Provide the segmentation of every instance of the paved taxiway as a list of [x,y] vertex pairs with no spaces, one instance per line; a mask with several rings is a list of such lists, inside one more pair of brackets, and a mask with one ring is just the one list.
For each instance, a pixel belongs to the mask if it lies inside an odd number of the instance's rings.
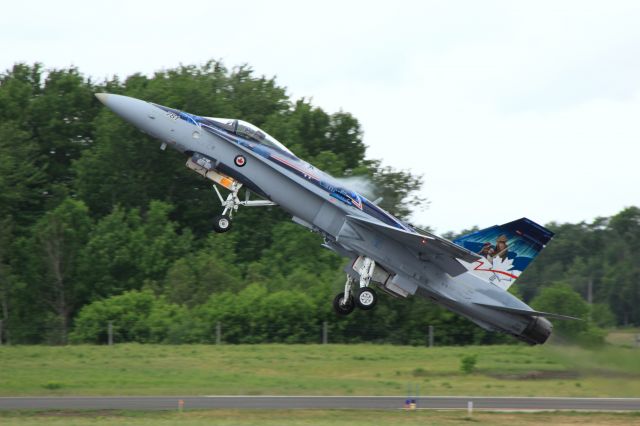
[[[405,398],[400,396],[215,396],[124,396],[122,397],[0,397],[0,409],[8,410],[33,409],[101,410],[106,409],[137,410],[163,410],[178,409],[179,401],[183,400],[185,409],[214,409],[218,408],[235,409],[398,409],[403,407]],[[417,400],[417,408],[446,409],[466,409],[468,401],[473,401],[474,409],[497,410],[577,410],[604,411],[640,411],[640,398],[538,398],[516,397],[422,397]]]

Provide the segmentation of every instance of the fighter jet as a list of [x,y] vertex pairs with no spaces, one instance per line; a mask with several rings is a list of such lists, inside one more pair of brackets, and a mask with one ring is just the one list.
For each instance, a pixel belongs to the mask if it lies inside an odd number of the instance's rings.
[[[290,214],[294,222],[322,235],[324,247],[348,258],[344,290],[335,296],[333,306],[338,315],[348,315],[356,308],[370,311],[379,299],[374,287],[392,296],[404,298],[414,295],[425,297],[468,319],[487,330],[507,333],[532,345],[545,343],[552,331],[552,324],[545,318],[572,319],[566,316],[536,311],[507,291],[525,269],[552,238],[552,232],[526,218],[488,228],[450,241],[412,226],[393,216],[359,193],[342,185],[338,180],[301,159],[268,133],[243,120],[200,116],[176,109],[121,95],[98,93],[97,98],[112,111],[145,133],[160,140],[163,151],[168,146],[186,155],[186,166],[211,181],[223,208],[222,213],[214,218],[213,231],[220,233],[230,231],[234,215],[241,206],[278,206]],[[246,197],[241,200],[238,192],[244,185]],[[219,187],[226,189],[228,193],[224,198]],[[255,194],[262,199],[250,199],[250,194]]]

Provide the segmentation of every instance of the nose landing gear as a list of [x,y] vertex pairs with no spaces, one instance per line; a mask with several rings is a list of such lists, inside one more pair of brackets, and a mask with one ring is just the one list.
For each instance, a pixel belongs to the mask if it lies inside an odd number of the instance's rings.
[[230,230],[232,226],[232,224],[230,216],[226,215],[222,214],[224,215],[219,215],[214,217],[214,222],[213,227],[215,232],[218,233],[222,233],[226,232]]
[[[277,204],[268,200],[250,200],[250,191],[246,190],[246,197],[244,201],[239,200],[238,193],[244,184],[231,177],[224,175],[215,169],[217,161],[200,153],[195,153],[186,161],[186,166],[190,169],[214,182],[213,187],[224,209],[221,215],[215,216],[213,227],[215,232],[220,233],[226,232],[231,229],[233,213],[237,211],[240,205],[247,206],[272,206]],[[235,164],[239,167],[243,167],[246,163],[245,156],[239,155],[236,157]],[[230,191],[226,198],[223,197],[216,185],[220,185]]]
[[228,188],[231,192],[224,199],[217,186],[214,183],[213,187],[224,209],[221,215],[215,216],[213,228],[216,233],[223,233],[229,231],[232,226],[233,213],[238,211],[239,206],[252,206],[257,207],[277,205],[273,202],[268,200],[250,200],[250,191],[246,189],[246,197],[244,201],[239,200],[238,193],[242,186],[242,184],[234,180],[233,182]]

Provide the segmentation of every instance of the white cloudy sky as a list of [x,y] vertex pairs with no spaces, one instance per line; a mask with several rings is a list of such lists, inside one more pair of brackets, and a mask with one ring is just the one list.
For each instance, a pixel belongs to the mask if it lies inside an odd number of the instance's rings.
[[362,123],[370,157],[383,159],[384,164],[425,175],[424,195],[432,201],[429,209],[415,214],[415,221],[442,232],[478,225],[483,227],[525,216],[542,223],[589,220],[595,217],[614,214],[625,206],[640,205],[640,1],[547,1],[524,2],[502,1],[275,1],[151,1],[75,2],[58,0],[50,2],[11,2],[4,5],[0,14],[0,69],[7,69],[16,61],[42,62],[48,67],[77,66],[86,74],[99,79],[115,74],[146,73],[183,64],[202,63],[211,58],[223,59],[228,66],[248,63],[260,74],[276,77],[294,97],[312,97],[315,104],[332,113],[340,109],[353,113]]

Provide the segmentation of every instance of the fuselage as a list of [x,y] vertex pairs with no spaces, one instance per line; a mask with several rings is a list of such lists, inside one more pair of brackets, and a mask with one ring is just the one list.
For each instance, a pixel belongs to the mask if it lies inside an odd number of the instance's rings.
[[360,194],[342,186],[337,179],[300,159],[281,145],[263,143],[250,132],[242,135],[232,126],[215,119],[199,116],[125,96],[106,94],[99,94],[100,100],[116,113],[146,133],[188,156],[198,153],[210,158],[216,170],[239,181],[252,191],[277,204],[291,215],[295,222],[323,235],[325,239],[325,246],[353,260],[360,256],[371,258],[394,278],[393,284],[407,294],[421,294],[468,318],[484,328],[519,335],[531,324],[529,318],[488,309],[476,303],[498,304],[519,309],[530,309],[526,304],[493,284],[485,281],[470,273],[452,277],[430,262],[410,254],[398,241],[347,221],[348,216],[364,217],[407,232],[416,232],[411,226],[396,218]]

